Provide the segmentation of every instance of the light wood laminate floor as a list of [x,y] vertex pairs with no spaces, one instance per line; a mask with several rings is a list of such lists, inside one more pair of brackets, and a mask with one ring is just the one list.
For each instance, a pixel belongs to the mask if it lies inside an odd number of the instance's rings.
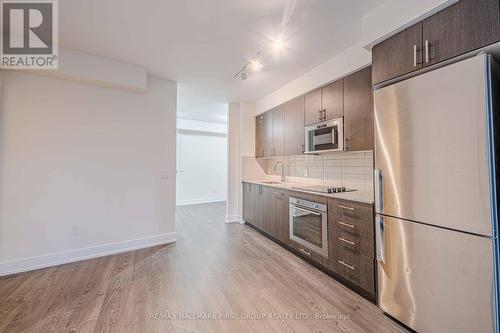
[[[225,205],[221,203],[177,207],[177,243],[38,270],[0,278],[0,332],[398,332],[402,329],[385,316],[378,308],[315,268],[266,238],[248,226],[237,224],[224,224]],[[327,317],[316,318],[320,313]]]

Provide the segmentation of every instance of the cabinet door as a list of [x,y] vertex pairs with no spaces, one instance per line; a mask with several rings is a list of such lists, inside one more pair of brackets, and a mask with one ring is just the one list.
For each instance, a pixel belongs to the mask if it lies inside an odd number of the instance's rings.
[[252,188],[251,184],[247,183],[243,183],[243,220],[249,223],[252,223],[252,214],[253,210],[252,201]]
[[387,80],[416,70],[422,68],[422,23],[420,22],[413,26],[378,44],[373,47],[372,52],[373,79],[374,85]]
[[272,110],[272,136],[273,156],[285,156],[285,127],[284,129],[285,123],[285,109],[284,105],[281,105]]
[[425,56],[427,50],[424,50],[424,66],[428,66],[453,57],[496,42],[500,40],[500,9],[498,0],[462,0],[437,13],[423,21],[423,33],[424,49],[427,40],[429,58]]
[[285,104],[284,110],[285,120],[285,156],[294,155],[301,155],[304,151],[304,97],[302,96]]
[[251,203],[252,211],[253,211],[251,216],[253,221],[249,222],[254,226],[260,229],[262,229],[263,223],[263,214],[261,206],[262,206],[261,198],[262,186],[253,184],[251,184],[251,199],[252,197]]
[[289,195],[288,191],[277,189],[272,189],[271,204],[271,235],[283,243],[288,244],[289,240]]
[[322,108],[321,101],[321,88],[311,92],[305,95],[305,125],[308,125],[320,122],[321,120],[321,112]]
[[256,129],[255,138],[255,155],[257,158],[262,157],[264,157],[264,116],[259,114],[256,118],[255,129]]
[[344,85],[343,80],[339,80],[326,86],[322,88],[322,108],[326,114],[324,115],[327,117],[323,120],[329,120],[337,118],[343,116],[344,112]]
[[262,215],[262,219],[261,230],[270,235],[272,235],[272,218],[271,214],[272,206],[272,194],[273,188],[266,187],[261,185],[260,202],[259,208]]
[[272,111],[269,111],[263,114],[263,145],[264,157],[269,157],[273,156],[274,151],[273,146],[273,116]]
[[374,125],[373,120],[374,110],[373,95],[371,79],[371,68],[368,67],[349,76],[344,79],[345,96],[344,117],[344,137],[345,143],[344,148],[349,151],[372,150],[374,145]]

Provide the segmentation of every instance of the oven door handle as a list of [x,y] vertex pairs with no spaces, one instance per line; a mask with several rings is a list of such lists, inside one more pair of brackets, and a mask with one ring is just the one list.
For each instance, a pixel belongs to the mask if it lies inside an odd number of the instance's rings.
[[293,205],[292,204],[292,209],[296,209],[297,210],[306,212],[312,214],[316,216],[320,216],[323,214],[321,213],[320,213],[310,210],[303,208]]

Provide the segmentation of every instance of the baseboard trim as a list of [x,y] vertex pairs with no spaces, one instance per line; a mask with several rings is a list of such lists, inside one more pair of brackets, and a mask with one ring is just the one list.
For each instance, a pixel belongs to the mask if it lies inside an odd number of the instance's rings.
[[243,216],[235,215],[227,215],[226,218],[225,222],[229,224],[230,223],[236,223],[245,224],[245,222],[242,217]]
[[129,240],[77,249],[49,254],[19,259],[8,261],[0,262],[0,276],[4,276],[58,265],[68,263],[110,255],[149,247],[171,243],[176,241],[176,233],[172,232]]
[[187,200],[181,200],[176,203],[176,206],[181,206],[197,204],[210,203],[218,202],[222,202],[228,200],[224,197],[219,197],[215,198],[207,198],[203,199]]

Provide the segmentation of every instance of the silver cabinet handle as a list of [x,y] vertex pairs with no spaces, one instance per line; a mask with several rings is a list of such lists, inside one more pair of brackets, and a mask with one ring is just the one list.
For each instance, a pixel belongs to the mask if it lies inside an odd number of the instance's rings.
[[417,65],[417,46],[415,43],[413,46],[414,63],[414,67],[418,66]]
[[348,228],[355,229],[356,227],[354,225],[346,223],[339,221],[337,223],[343,226],[350,227]]
[[355,211],[355,208],[349,207],[342,205],[337,205],[338,208],[349,210],[351,211]]
[[351,245],[354,246],[356,245],[356,243],[352,241],[346,239],[342,237],[337,238],[341,241]]
[[310,252],[305,250],[301,248],[300,247],[299,251],[307,255],[308,256],[312,255],[311,254]]
[[375,201],[375,209],[376,213],[383,213],[383,178],[382,173],[380,169],[375,169],[374,171]]
[[353,270],[357,269],[353,266],[348,264],[341,260],[338,260],[339,263],[352,270]]
[[376,241],[376,253],[377,261],[384,263],[385,261],[385,238],[384,221],[382,216],[378,215],[376,215],[375,221],[376,227],[375,225]]
[[275,195],[278,195],[281,196],[285,194],[282,192],[274,192]]
[[430,59],[429,56],[429,52],[430,44],[428,40],[425,40],[425,62],[428,63]]

